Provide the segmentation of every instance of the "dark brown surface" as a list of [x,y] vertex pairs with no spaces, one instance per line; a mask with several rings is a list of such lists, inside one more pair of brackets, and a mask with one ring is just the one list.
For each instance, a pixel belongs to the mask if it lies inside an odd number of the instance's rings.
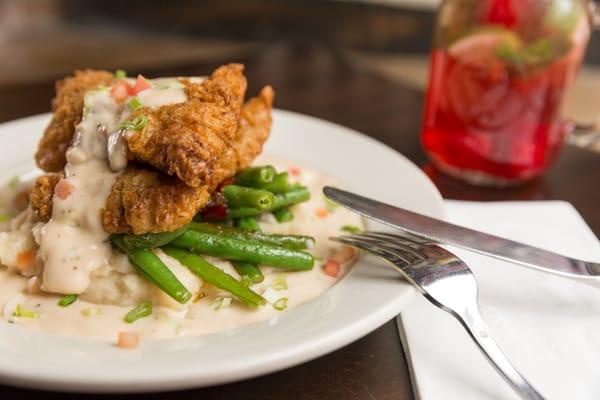
[[[424,164],[425,158],[419,146],[419,129],[423,94],[364,71],[358,70],[351,61],[328,48],[314,45],[283,43],[264,47],[246,61],[251,93],[266,83],[272,84],[278,92],[277,107],[307,113],[351,127],[374,137],[391,146],[419,164]],[[143,398],[220,399],[412,399],[406,364],[398,340],[395,325],[390,322],[364,338],[344,348],[309,363],[274,374],[235,384],[183,392],[177,394],[148,395]],[[424,167],[446,197],[474,200],[527,200],[560,199],[570,201],[582,214],[596,234],[600,234],[600,192],[597,185],[600,180],[600,156],[581,150],[566,148],[557,164],[545,178],[520,188],[500,190],[473,188],[438,173],[430,167]],[[0,121],[48,110],[52,89],[51,84],[45,83],[21,88],[0,89]],[[0,398],[80,398],[73,395],[68,396],[0,387]],[[141,71],[155,74],[188,73],[205,73],[215,65],[191,65],[157,71]],[[393,183],[393,175],[393,170],[388,179]]]

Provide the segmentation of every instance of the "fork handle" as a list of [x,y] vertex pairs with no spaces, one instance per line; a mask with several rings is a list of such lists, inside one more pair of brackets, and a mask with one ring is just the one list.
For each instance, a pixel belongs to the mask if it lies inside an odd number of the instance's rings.
[[466,310],[463,315],[455,315],[461,322],[470,335],[490,362],[506,381],[520,396],[523,400],[545,400],[543,396],[524,378],[512,364],[489,333],[487,325],[481,316],[478,309]]

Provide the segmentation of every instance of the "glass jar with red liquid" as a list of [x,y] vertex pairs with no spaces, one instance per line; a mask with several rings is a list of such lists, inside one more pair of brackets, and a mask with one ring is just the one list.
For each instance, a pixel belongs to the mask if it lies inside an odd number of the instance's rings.
[[581,62],[590,33],[590,22],[587,0],[445,0],[439,11],[430,63],[429,85],[426,98],[422,137],[423,147],[438,169],[475,184],[501,186],[519,183],[540,175],[551,165],[571,128],[571,124],[562,118],[561,110],[566,91],[572,82]]

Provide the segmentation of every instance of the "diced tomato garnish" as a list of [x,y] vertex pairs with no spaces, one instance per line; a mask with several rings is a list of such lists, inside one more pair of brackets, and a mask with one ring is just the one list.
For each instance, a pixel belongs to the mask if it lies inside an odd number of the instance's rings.
[[151,88],[151,85],[149,81],[140,74],[137,78],[133,90],[133,94],[137,94],[142,91]]
[[126,82],[122,80],[118,80],[113,86],[110,92],[111,97],[116,101],[120,102],[124,101],[127,97],[131,95],[134,89]]
[[54,191],[55,195],[60,199],[63,200],[67,199],[74,190],[75,188],[71,182],[66,179],[61,179],[57,184]]
[[301,169],[297,167],[290,167],[288,170],[289,174],[295,177],[299,176],[301,173]]
[[329,259],[331,260],[328,260],[324,267],[324,271],[326,275],[333,277],[337,277],[339,273],[340,269],[340,265],[341,264],[336,261]]
[[16,263],[19,268],[26,268],[34,265],[36,252],[34,249],[28,249],[30,250],[25,250],[19,253],[16,258]]
[[319,208],[315,210],[315,215],[320,218],[326,218],[329,214],[328,210],[324,208]]
[[140,339],[138,332],[132,332],[122,331],[118,333],[117,344],[118,348],[128,349],[132,349],[136,348],[139,344]]
[[201,215],[203,219],[214,220],[221,220],[226,218],[227,214],[227,207],[224,205],[216,205],[214,206],[208,207],[202,211]]

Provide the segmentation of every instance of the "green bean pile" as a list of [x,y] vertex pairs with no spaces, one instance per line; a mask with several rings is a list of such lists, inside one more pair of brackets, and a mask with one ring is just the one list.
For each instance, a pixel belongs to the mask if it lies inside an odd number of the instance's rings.
[[[287,172],[279,173],[271,166],[249,168],[240,172],[235,178],[234,183],[223,187],[222,192],[227,202],[227,217],[218,223],[204,222],[192,222],[172,232],[150,233],[139,235],[127,234],[111,235],[112,244],[126,254],[137,270],[153,284],[179,303],[187,303],[192,295],[153,251],[158,247],[167,255],[177,260],[205,282],[230,293],[244,303],[254,308],[263,305],[267,302],[262,296],[252,290],[249,285],[261,282],[265,279],[258,265],[266,265],[288,270],[309,270],[313,268],[315,258],[305,250],[314,245],[314,238],[307,236],[270,234],[262,233],[256,216],[271,212],[279,223],[293,220],[293,214],[289,207],[309,199],[310,193],[306,187],[289,183]],[[238,280],[205,260],[203,254],[229,260],[242,278]],[[132,321],[152,311],[150,306],[134,312],[128,318]],[[202,221],[200,214],[193,221]]]

